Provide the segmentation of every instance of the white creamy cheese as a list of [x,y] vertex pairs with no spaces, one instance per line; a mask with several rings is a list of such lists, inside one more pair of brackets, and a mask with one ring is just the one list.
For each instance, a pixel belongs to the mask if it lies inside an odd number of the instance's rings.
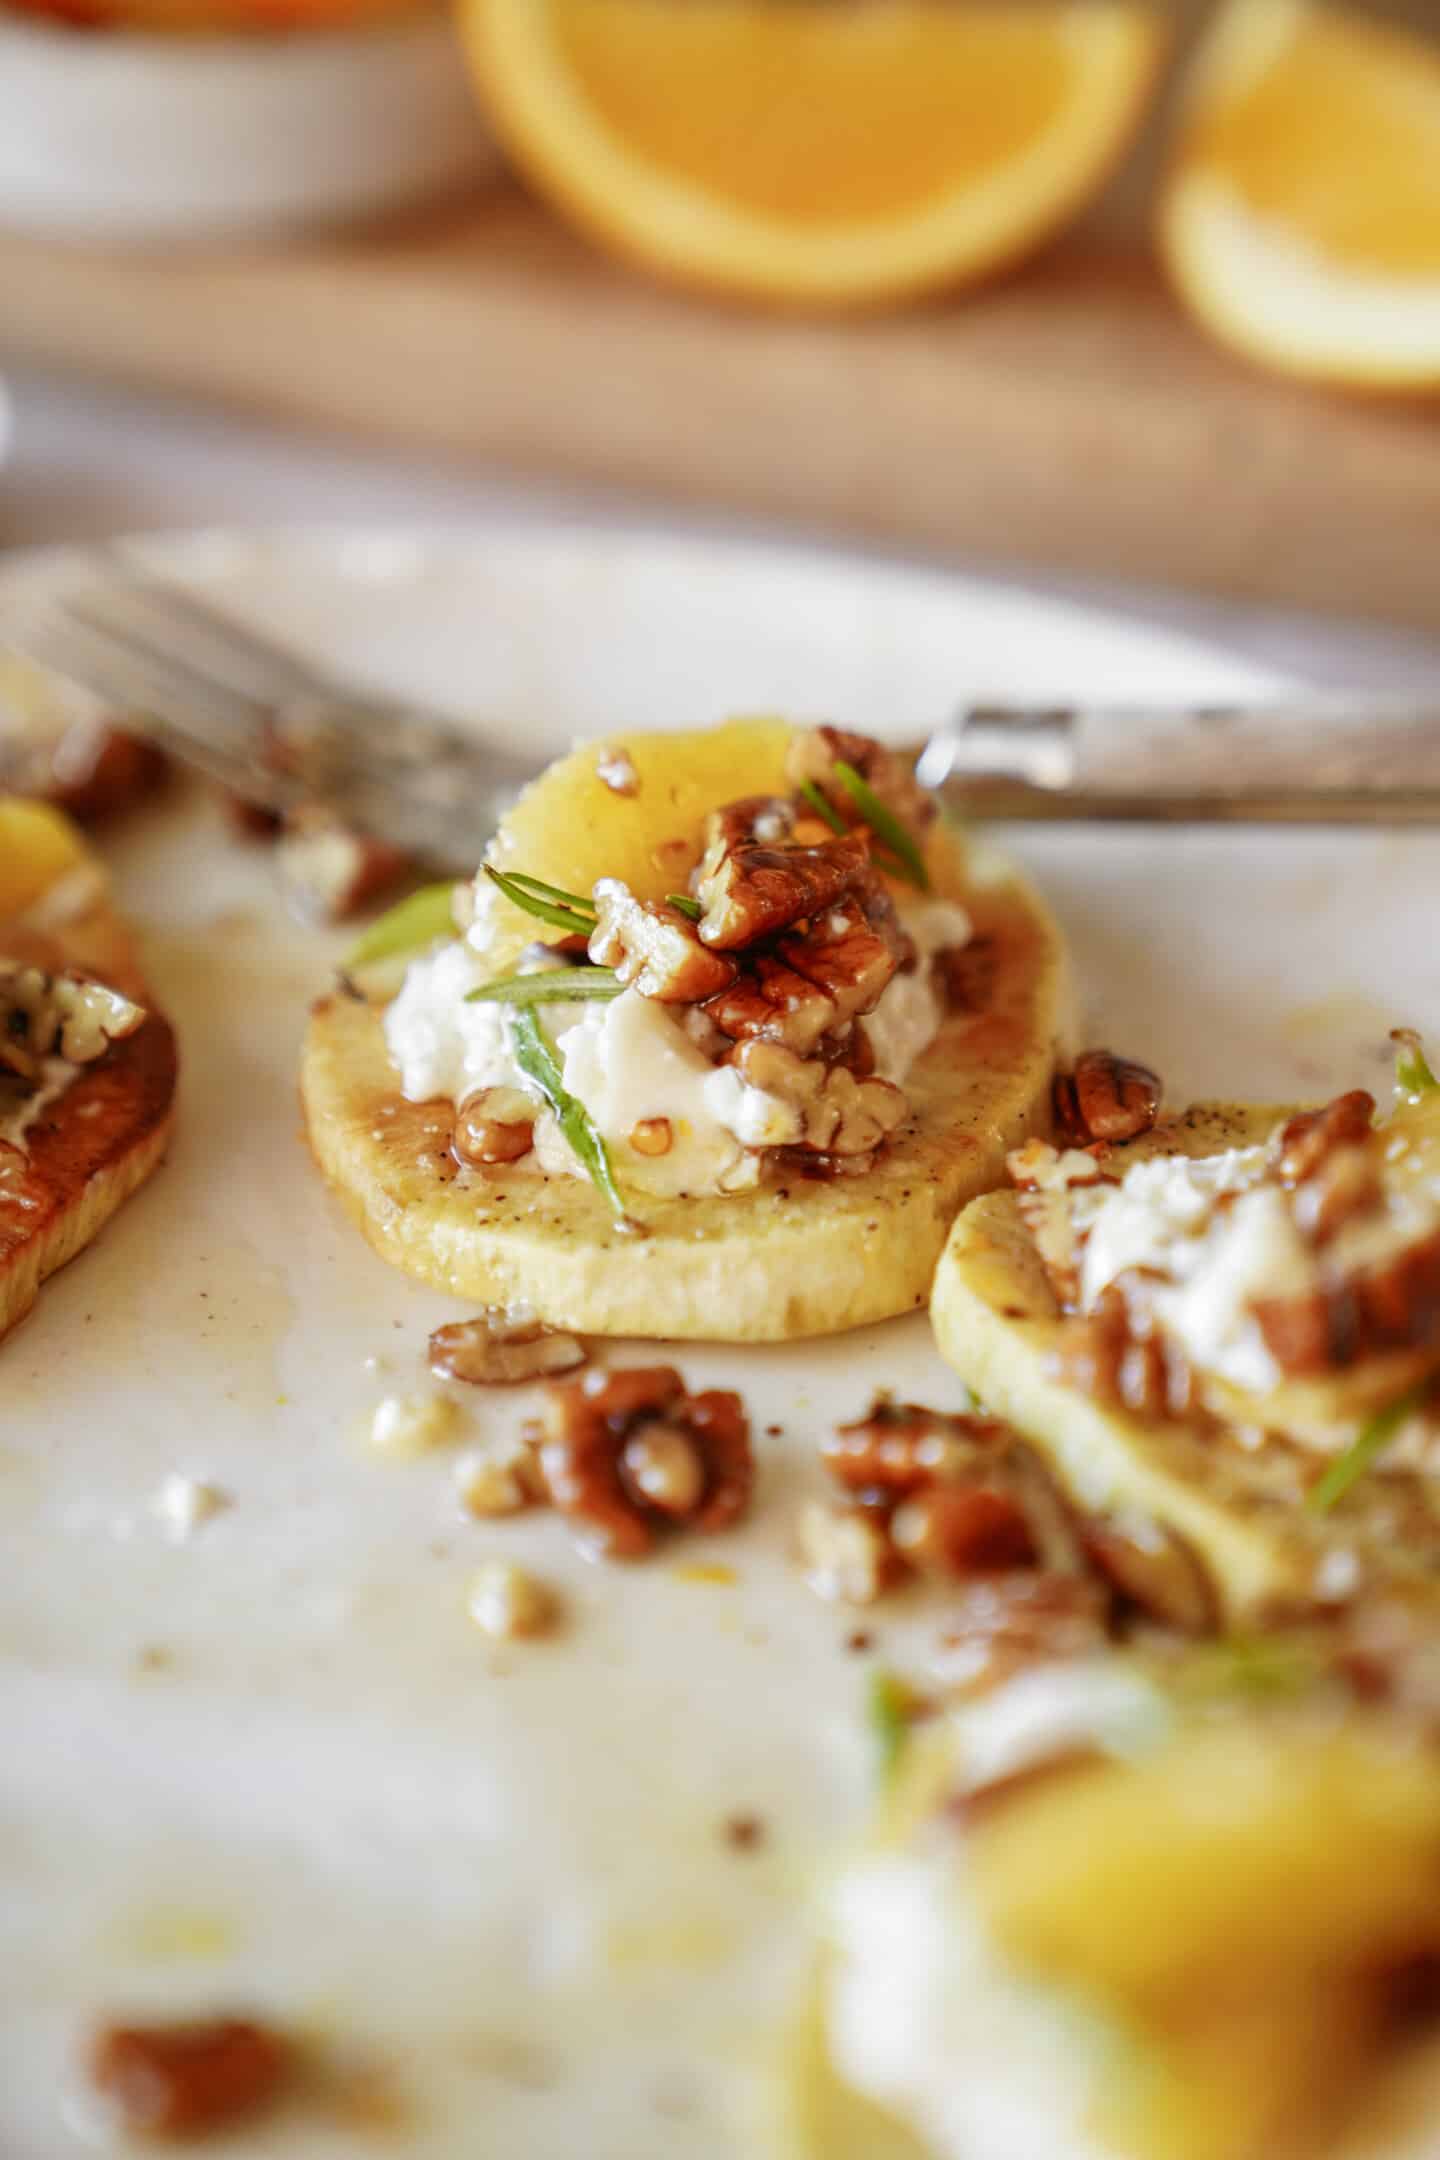
[[13,1148],[23,1155],[28,1155],[28,1133],[46,1111],[68,1090],[81,1068],[64,1058],[52,1057],[42,1061],[42,1080],[40,1086],[23,1095],[17,1107],[7,1115],[0,1116],[0,1147]]
[[[1107,1286],[1128,1269],[1144,1269],[1166,1279],[1151,1295],[1155,1316],[1196,1368],[1258,1392],[1277,1383],[1281,1376],[1251,1309],[1256,1299],[1304,1293],[1319,1281],[1315,1254],[1295,1226],[1286,1194],[1264,1180],[1267,1152],[1257,1147],[1206,1158],[1162,1158],[1133,1165],[1118,1186],[1094,1186],[1074,1193],[1076,1228],[1088,1232],[1081,1261],[1081,1304],[1092,1310]],[[1230,1195],[1230,1205],[1217,1211],[1220,1197]]]
[[[715,1067],[684,1031],[679,1010],[629,991],[610,1001],[558,1004],[543,1009],[544,1023],[558,1051],[566,1090],[583,1103],[610,1149],[621,1179],[657,1196],[742,1190],[758,1182],[760,1149],[797,1143],[804,1129],[796,1107],[745,1082],[732,1066]],[[496,972],[484,949],[492,934],[485,886],[477,898],[477,917],[464,939],[443,944],[413,961],[384,1021],[387,1044],[408,1100],[462,1099],[480,1089],[500,1086],[524,1090],[537,1102],[534,1162],[549,1174],[586,1175],[538,1092],[513,1063],[507,1008],[466,999]],[[894,977],[865,1023],[881,1077],[900,1083],[936,1035],[944,1015],[944,991],[934,981],[933,955],[966,943],[972,928],[963,909],[940,900],[903,908],[904,924],[920,951],[915,971]],[[629,1142],[637,1123],[664,1119],[671,1142],[665,1153],[640,1153]]]

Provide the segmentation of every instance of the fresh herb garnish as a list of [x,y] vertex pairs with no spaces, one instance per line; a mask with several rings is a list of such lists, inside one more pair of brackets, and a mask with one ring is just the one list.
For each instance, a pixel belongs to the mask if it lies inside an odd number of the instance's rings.
[[606,1145],[584,1104],[566,1091],[555,1052],[534,1010],[526,1005],[515,1012],[510,1023],[511,1047],[516,1065],[540,1090],[572,1150],[622,1225],[630,1220],[617,1184]]
[[1420,1036],[1414,1029],[1393,1030],[1391,1038],[1397,1047],[1395,1082],[1400,1092],[1413,1098],[1434,1090],[1440,1085],[1426,1058]]
[[700,904],[688,895],[677,893],[670,893],[665,896],[666,903],[694,923],[699,923],[705,911]]
[[578,896],[513,873],[504,873],[485,863],[482,868],[486,877],[516,906],[525,912],[560,929],[570,935],[588,938],[595,929],[596,915],[592,903]]
[[845,837],[848,831],[845,821],[813,780],[803,780],[798,791],[817,816],[838,836]]
[[1364,1425],[1353,1441],[1331,1464],[1325,1474],[1308,1496],[1308,1508],[1317,1513],[1327,1513],[1343,1498],[1383,1452],[1410,1416],[1420,1407],[1428,1392],[1428,1380],[1382,1409]]
[[453,909],[454,880],[417,889],[369,925],[346,954],[344,964],[347,970],[361,968],[421,949],[441,937],[454,936],[456,931]]
[[855,768],[843,760],[836,760],[833,769],[835,777],[850,796],[865,822],[899,863],[905,876],[921,891],[929,891],[930,882],[920,849],[902,822],[882,803]]
[[585,967],[550,969],[504,976],[485,984],[467,994],[465,1002],[496,1002],[518,1007],[537,1006],[552,1003],[591,1000],[612,1000],[622,994],[624,987],[612,969]]
[[915,1707],[915,1699],[909,1687],[893,1673],[880,1668],[871,1677],[867,1705],[867,1718],[876,1747],[882,1779],[887,1782],[893,1777],[903,1756],[909,1737],[910,1726]]

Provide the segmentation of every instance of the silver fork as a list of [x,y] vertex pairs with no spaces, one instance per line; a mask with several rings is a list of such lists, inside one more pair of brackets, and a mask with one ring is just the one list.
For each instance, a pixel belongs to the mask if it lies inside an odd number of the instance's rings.
[[33,612],[0,624],[0,640],[127,712],[157,742],[251,804],[282,812],[319,800],[352,825],[442,866],[471,867],[508,805],[537,768],[416,702],[380,698],[331,674],[193,591],[122,567],[92,586],[51,593]]

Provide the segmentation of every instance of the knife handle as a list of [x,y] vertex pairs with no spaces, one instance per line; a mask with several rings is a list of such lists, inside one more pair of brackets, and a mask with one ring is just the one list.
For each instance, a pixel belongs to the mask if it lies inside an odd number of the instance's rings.
[[998,817],[1238,819],[1389,822],[1440,822],[1440,706],[1420,700],[1316,698],[1302,702],[1194,706],[970,707],[926,745],[917,762],[917,776],[962,814]]

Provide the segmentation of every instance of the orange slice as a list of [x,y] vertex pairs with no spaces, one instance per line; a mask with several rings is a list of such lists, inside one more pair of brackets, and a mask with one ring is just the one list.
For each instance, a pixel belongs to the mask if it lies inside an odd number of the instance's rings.
[[1037,247],[1089,201],[1131,136],[1165,42],[1160,13],[1137,0],[866,0],[460,0],[463,32],[492,119],[534,184],[606,244],[663,272],[702,286],[804,305],[876,304],[974,280]]
[[1440,55],[1419,36],[1310,0],[1229,0],[1196,64],[1174,163],[1161,201],[1162,248],[1182,294],[1210,331],[1263,364],[1337,385],[1410,391],[1440,387]]

